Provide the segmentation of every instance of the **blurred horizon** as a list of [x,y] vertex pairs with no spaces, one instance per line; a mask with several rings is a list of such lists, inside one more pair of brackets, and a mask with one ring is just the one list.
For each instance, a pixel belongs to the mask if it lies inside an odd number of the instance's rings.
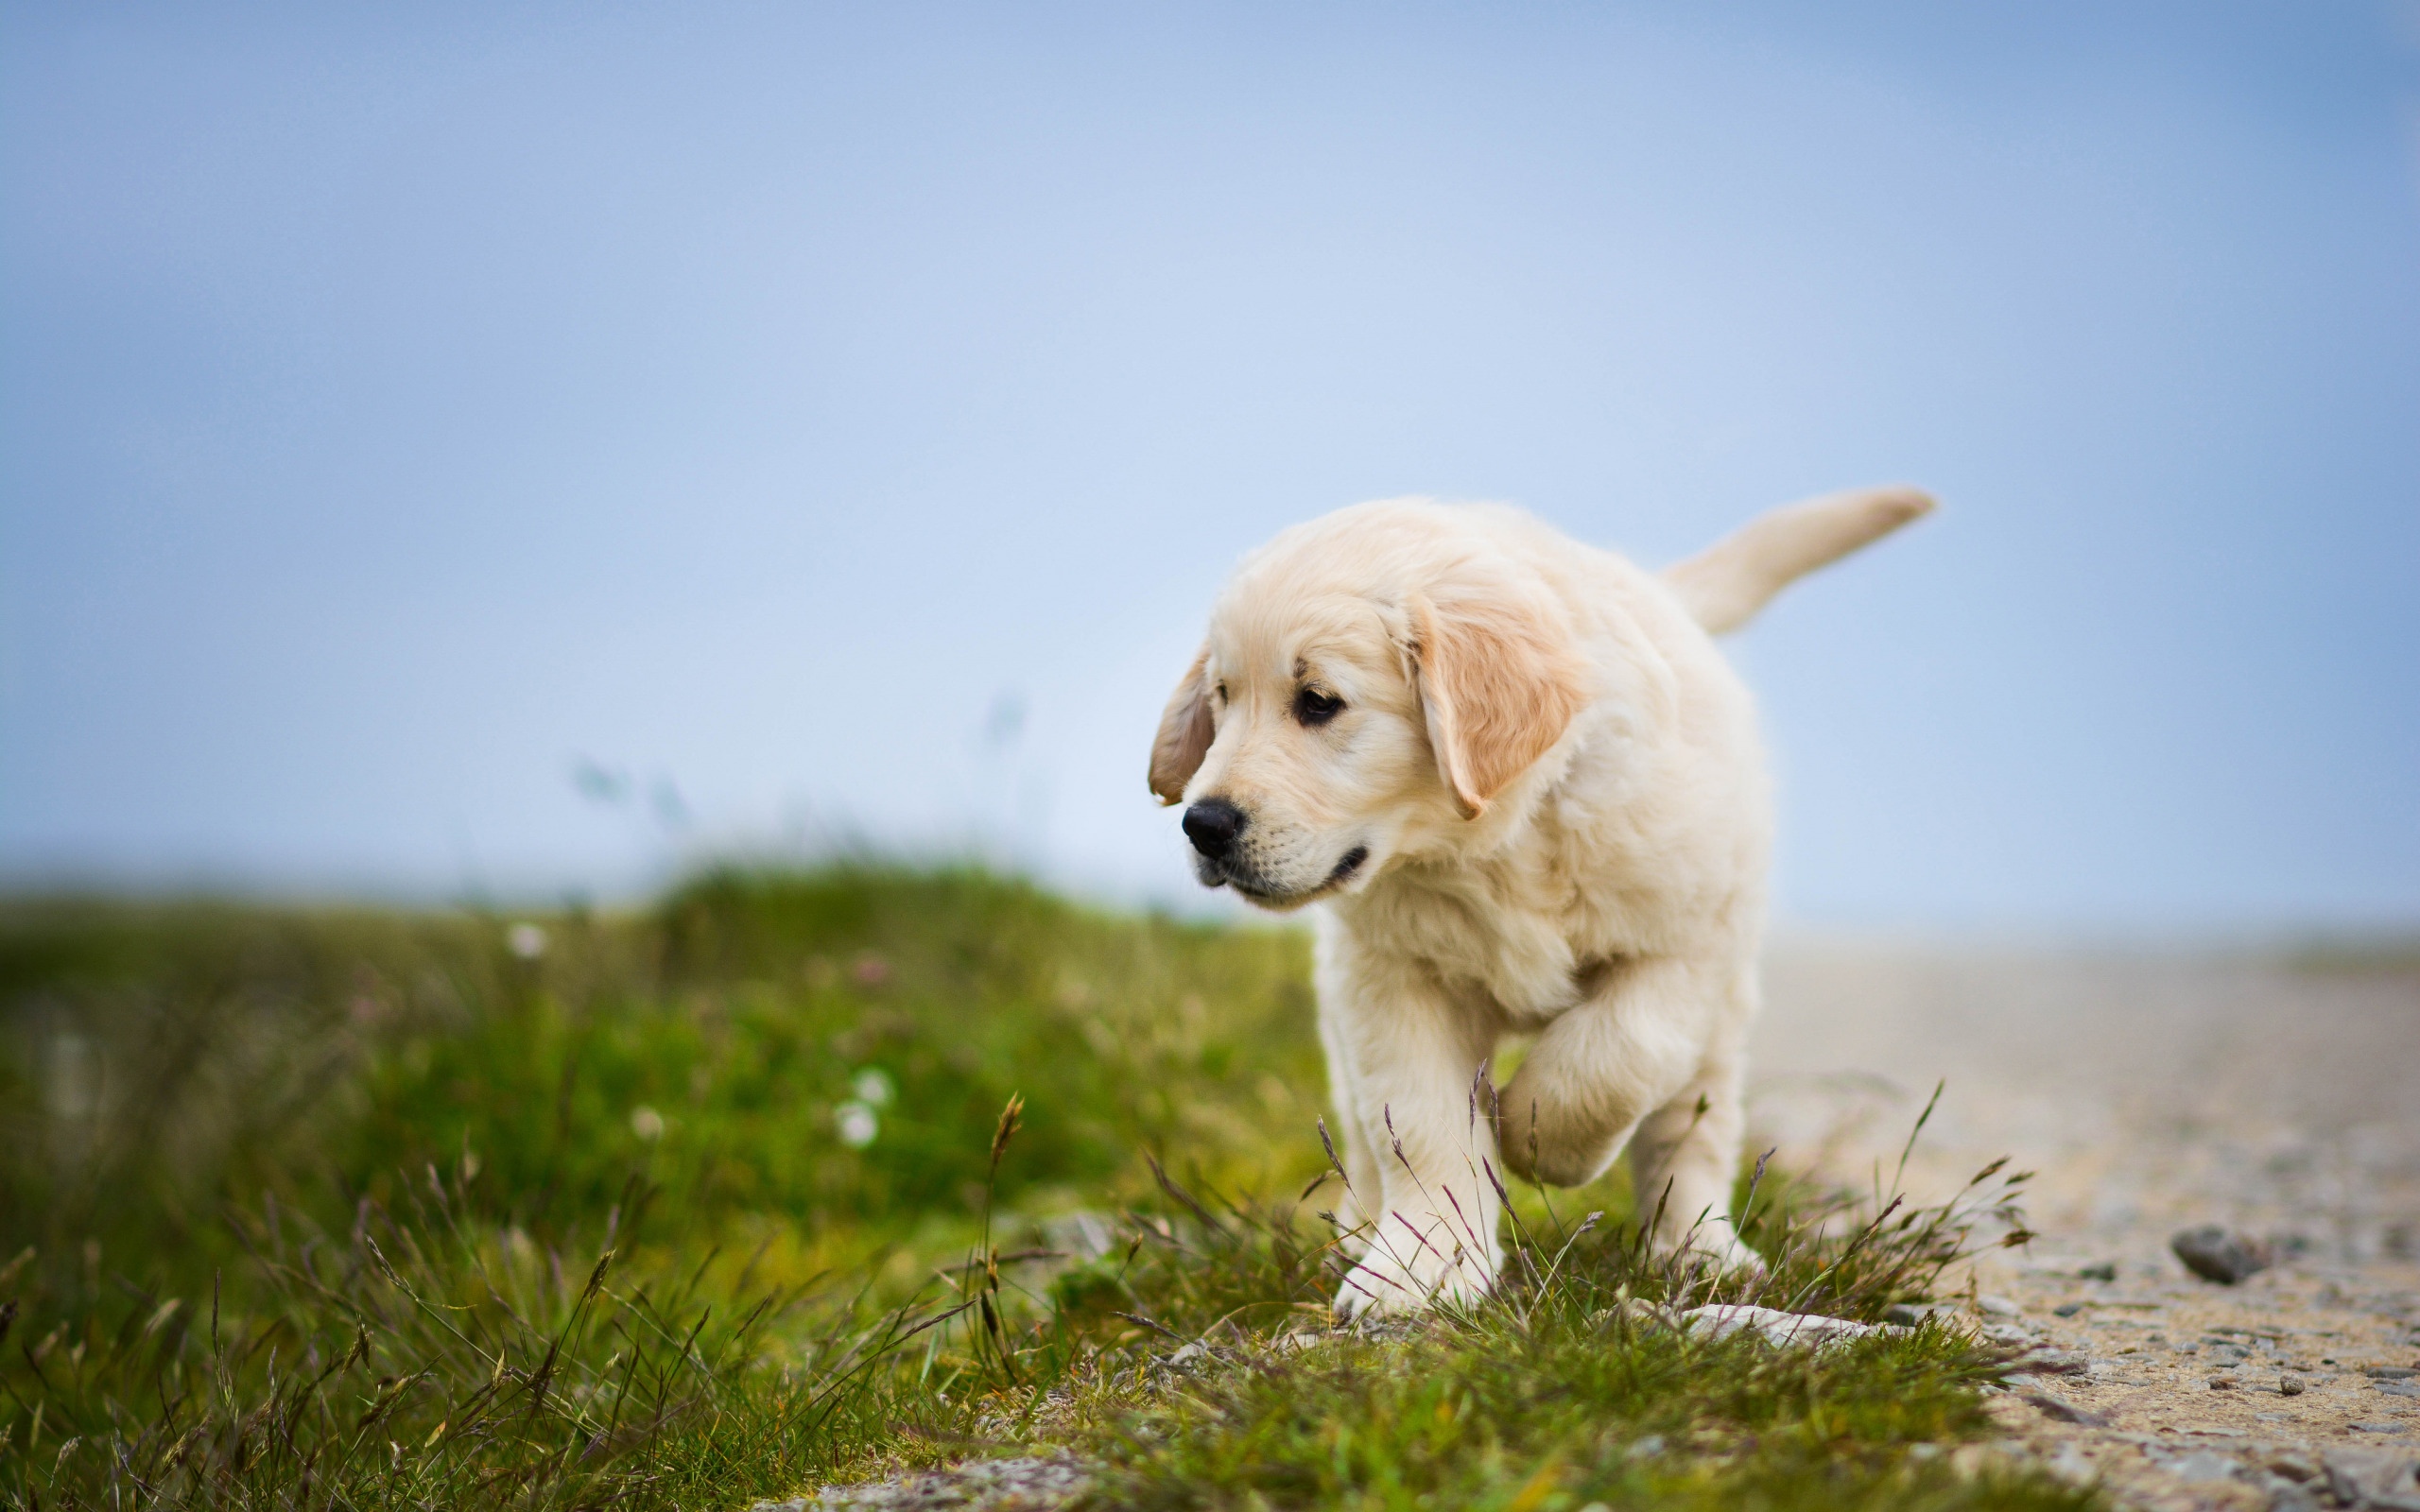
[[363,9],[0,6],[0,892],[62,885],[416,901],[633,899],[713,855],[975,855],[1089,899],[1217,913],[1142,779],[1150,729],[1233,561],[1285,524],[1372,496],[1505,499],[1653,565],[1685,555],[1768,507],[1841,487],[1906,480],[1942,498],[1940,515],[1794,588],[1729,648],[1762,700],[1780,793],[1777,916],[1794,929],[2107,939],[2398,936],[2420,929],[2420,4],[2332,6],[1682,7],[783,8],[769,5]]

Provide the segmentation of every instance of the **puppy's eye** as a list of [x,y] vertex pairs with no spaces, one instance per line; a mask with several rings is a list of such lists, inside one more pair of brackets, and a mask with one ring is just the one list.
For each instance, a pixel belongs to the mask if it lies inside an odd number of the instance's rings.
[[1294,701],[1294,713],[1299,722],[1305,726],[1323,725],[1335,717],[1344,707],[1342,699],[1305,687],[1298,693]]
[[1229,696],[1227,685],[1222,680],[1216,685],[1215,691],[1217,698],[1222,703],[1228,701]]

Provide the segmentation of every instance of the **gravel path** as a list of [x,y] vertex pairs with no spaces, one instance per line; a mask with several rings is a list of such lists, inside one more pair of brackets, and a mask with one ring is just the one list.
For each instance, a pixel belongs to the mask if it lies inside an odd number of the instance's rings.
[[[2043,1346],[2049,1366],[1994,1401],[2009,1438],[1979,1452],[2039,1455],[2076,1479],[2100,1478],[2129,1505],[2162,1508],[2363,1505],[2420,1509],[2420,963],[2314,970],[2250,959],[1959,954],[1789,942],[1772,953],[1753,1108],[1764,1143],[1845,1176],[1894,1164],[1909,1126],[1937,1080],[1948,1085],[1909,1174],[1910,1189],[1936,1198],[2000,1153],[2038,1172],[2028,1214],[2040,1238],[1979,1267],[1979,1320],[2008,1339]],[[2236,1286],[2195,1279],[2169,1250],[2175,1232],[2215,1224],[2268,1248],[2277,1263]]]

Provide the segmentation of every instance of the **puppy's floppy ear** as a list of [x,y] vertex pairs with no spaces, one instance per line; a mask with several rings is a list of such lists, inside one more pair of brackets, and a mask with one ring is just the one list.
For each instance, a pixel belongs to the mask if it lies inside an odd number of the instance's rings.
[[1478,816],[1494,798],[1557,742],[1586,698],[1586,669],[1567,629],[1548,605],[1510,595],[1453,598],[1438,604],[1416,593],[1406,603],[1415,638],[1414,664],[1427,731],[1444,782],[1465,818]]
[[1215,737],[1206,676],[1208,649],[1206,644],[1178,684],[1166,708],[1152,747],[1149,777],[1150,790],[1165,806],[1180,802],[1185,786],[1200,766]]

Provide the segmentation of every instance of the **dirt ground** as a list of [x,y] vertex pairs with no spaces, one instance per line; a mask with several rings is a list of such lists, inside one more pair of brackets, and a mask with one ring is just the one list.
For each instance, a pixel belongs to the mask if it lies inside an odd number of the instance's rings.
[[[1981,1452],[2038,1455],[2075,1479],[2100,1478],[2128,1505],[2163,1508],[2359,1505],[2420,1509],[2420,963],[2339,962],[2327,967],[2247,958],[1925,950],[1787,940],[1771,954],[1751,1109],[1762,1143],[1841,1176],[1890,1175],[1911,1123],[1938,1080],[1947,1088],[1909,1168],[1909,1189],[1936,1198],[2001,1153],[2033,1170],[2031,1246],[1998,1252],[1974,1277],[1979,1319],[2013,1346],[2037,1346],[2041,1365],[1993,1403],[2009,1437]],[[2270,1246],[2276,1264],[2234,1287],[2195,1279],[2169,1250],[2172,1233],[2211,1223]]]

